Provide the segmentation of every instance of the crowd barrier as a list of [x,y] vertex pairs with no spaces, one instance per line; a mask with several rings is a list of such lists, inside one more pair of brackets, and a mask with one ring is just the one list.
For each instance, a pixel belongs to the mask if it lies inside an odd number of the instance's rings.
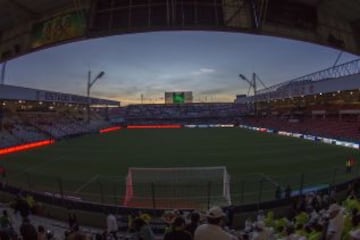
[[[11,194],[15,197],[20,193],[24,195],[32,195],[37,202],[41,202],[60,207],[98,213],[109,212],[125,215],[131,214],[139,211],[148,213],[154,216],[160,217],[168,208],[145,208],[125,207],[119,204],[115,204],[95,202],[76,198],[68,197],[63,194],[54,194],[46,193],[27,188],[24,188],[2,183],[0,186],[0,191]],[[243,204],[236,203],[231,206],[224,206],[224,208],[231,208],[234,213],[239,213],[254,212],[260,209],[265,210],[278,208],[292,205],[299,195],[296,195],[289,198],[285,198],[268,200],[265,199],[259,202]],[[354,182],[359,180],[358,176],[351,179],[331,186],[331,187],[318,190],[318,192],[321,192],[328,195],[332,189],[336,189],[337,194],[348,190],[348,186]],[[192,208],[181,209],[188,212],[194,209]]]
[[[360,172],[360,166],[356,165],[349,174],[344,167],[323,169],[313,169],[295,174],[289,174],[278,176],[271,176],[260,173],[249,174],[241,176],[231,176],[231,181],[229,184],[231,199],[231,204],[236,206],[254,204],[258,204],[276,199],[276,191],[281,188],[282,193],[280,198],[285,198],[285,189],[289,185],[291,189],[291,196],[294,197],[312,191],[323,191],[329,188],[358,177]],[[10,168],[7,172],[6,177],[0,180],[9,186],[36,191],[38,193],[56,199],[64,199],[68,201],[100,203],[100,204],[123,205],[126,194],[126,180],[125,176],[96,176],[95,178],[85,179],[80,176],[76,178],[67,178],[60,176],[50,176],[45,173],[41,175],[37,173],[13,171]],[[178,188],[173,185],[165,183],[150,182],[138,183],[134,191],[134,196],[129,206],[135,208],[164,209],[172,208],[185,209],[191,208],[206,209],[211,206],[216,205],[221,205],[225,206],[226,202],[222,193],[224,187],[223,183],[213,182],[210,178],[200,182],[186,185]]]

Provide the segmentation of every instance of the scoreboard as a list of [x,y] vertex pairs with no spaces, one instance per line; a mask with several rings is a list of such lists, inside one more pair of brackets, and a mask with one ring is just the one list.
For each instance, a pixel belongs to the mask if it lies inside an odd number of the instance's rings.
[[191,91],[188,91],[184,92],[165,92],[165,104],[179,104],[192,103],[193,101],[193,96]]
[[63,41],[68,40],[79,38],[85,35],[87,25],[86,18],[87,20],[85,11],[76,11],[56,16],[41,22],[35,23],[32,28],[31,35],[31,48],[37,48]]

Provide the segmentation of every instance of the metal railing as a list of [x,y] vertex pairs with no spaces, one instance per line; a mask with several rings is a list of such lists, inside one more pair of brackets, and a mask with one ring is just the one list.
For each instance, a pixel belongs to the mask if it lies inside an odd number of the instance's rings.
[[[273,176],[262,173],[257,173],[241,176],[232,176],[230,186],[231,204],[236,206],[250,204],[254,204],[286,197],[285,189],[288,185],[290,187],[292,196],[314,191],[329,189],[333,186],[355,178],[359,176],[360,170],[359,166],[354,167],[351,172],[346,172],[345,167],[328,168],[296,173],[291,173],[284,175]],[[42,175],[29,172],[22,172],[15,175],[10,172],[0,180],[7,185],[16,187],[24,190],[35,191],[50,196],[61,199],[90,202],[120,206],[123,205],[126,191],[126,184],[125,177],[98,177],[86,180],[80,178],[76,179],[67,178],[60,176],[54,176]],[[130,207],[151,208],[193,208],[206,209],[211,206],[216,205],[227,205],[226,196],[222,196],[224,185],[219,183],[213,183],[209,177],[209,181],[178,186],[148,182],[133,187],[133,196],[128,206]],[[281,194],[278,193],[280,188]]]

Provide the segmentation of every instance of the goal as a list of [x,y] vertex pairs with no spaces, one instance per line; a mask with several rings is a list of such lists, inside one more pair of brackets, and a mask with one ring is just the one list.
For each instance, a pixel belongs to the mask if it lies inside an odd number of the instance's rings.
[[175,208],[182,208],[203,207],[207,205],[231,205],[230,186],[230,177],[225,166],[219,167],[205,167],[159,168],[129,168],[126,183],[126,188],[124,200],[124,205],[134,207]]

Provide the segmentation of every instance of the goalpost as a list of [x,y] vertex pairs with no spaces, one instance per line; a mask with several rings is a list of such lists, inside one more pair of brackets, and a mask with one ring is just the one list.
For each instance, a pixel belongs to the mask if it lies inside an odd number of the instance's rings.
[[124,200],[124,206],[141,207],[149,206],[177,208],[183,206],[204,206],[205,204],[218,205],[231,205],[230,184],[230,177],[225,166],[218,167],[192,167],[170,168],[129,168],[126,180],[126,188]]

